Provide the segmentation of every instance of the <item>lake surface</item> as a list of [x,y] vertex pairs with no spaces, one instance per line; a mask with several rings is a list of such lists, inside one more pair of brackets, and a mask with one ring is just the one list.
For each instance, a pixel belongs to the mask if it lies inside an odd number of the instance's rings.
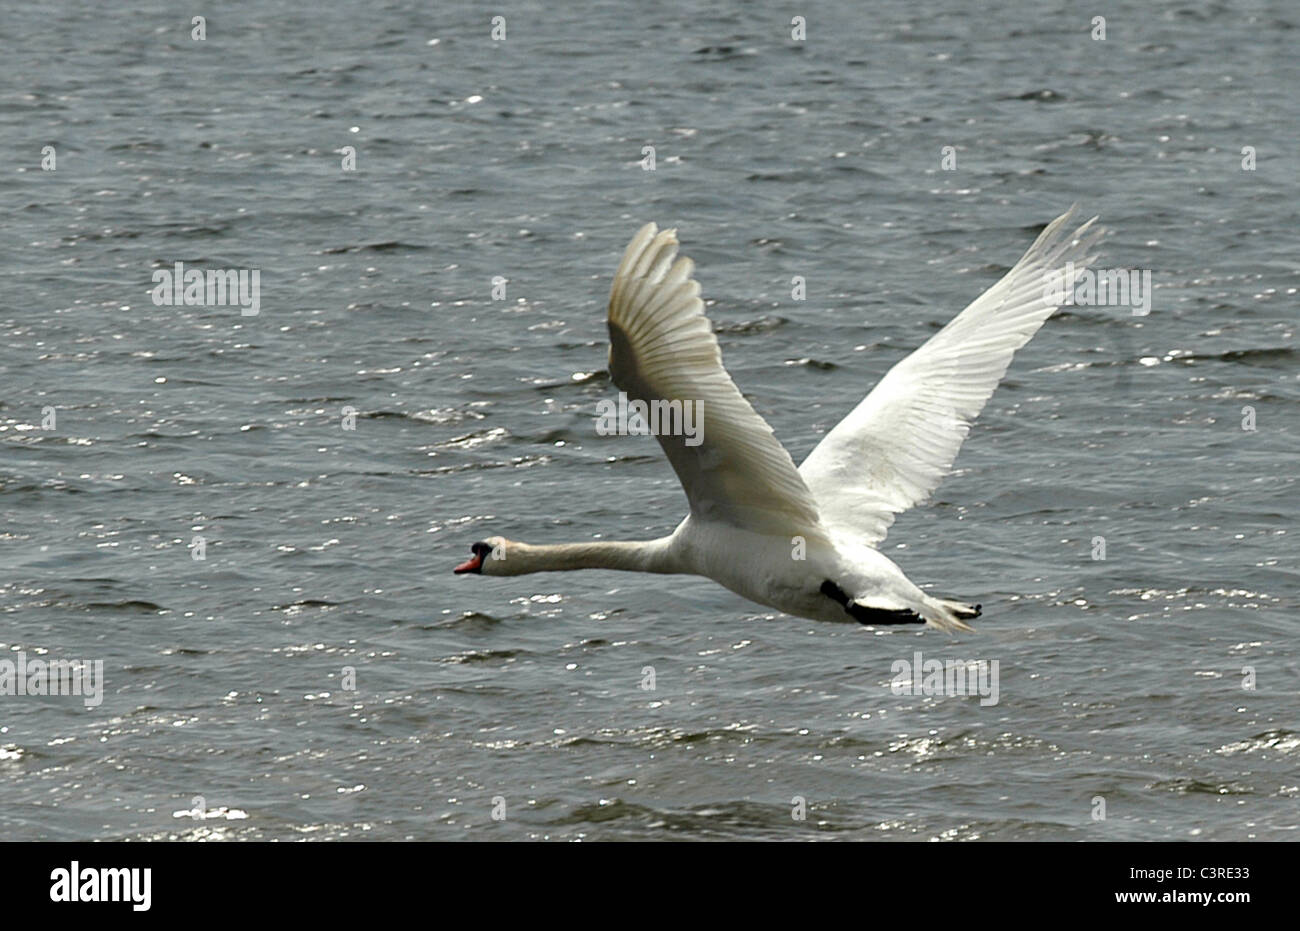
[[[955,1],[852,4],[505,5],[505,41],[477,7],[281,1],[213,10],[198,41],[188,11],[158,1],[112,11],[69,3],[0,13],[7,77],[0,102],[7,221],[0,232],[0,658],[102,660],[102,697],[0,695],[0,835],[5,839],[1295,839],[1300,822],[1296,459],[1300,412],[1297,354],[1297,9],[1284,3],[1107,5],[1106,40],[1093,39],[1092,14],[1065,2],[989,11]],[[931,504],[901,516],[881,548],[922,586],[984,605],[975,635],[818,623],[767,612],[703,579],[588,572],[491,579],[451,575],[472,542],[494,534],[535,542],[662,536],[682,517],[686,500],[654,440],[596,434],[596,402],[617,394],[605,371],[604,302],[620,252],[641,223],[675,226],[697,269],[730,373],[799,461],[886,371],[1006,271],[1045,223],[1076,201],[1108,227],[1101,266],[1151,271],[1150,314],[1115,305],[1063,309],[1018,356]],[[180,262],[191,268],[259,270],[260,310],[153,302],[154,272]],[[1000,698],[892,693],[893,663],[923,658],[997,661]],[[790,38],[796,13],[808,16],[806,41]]]

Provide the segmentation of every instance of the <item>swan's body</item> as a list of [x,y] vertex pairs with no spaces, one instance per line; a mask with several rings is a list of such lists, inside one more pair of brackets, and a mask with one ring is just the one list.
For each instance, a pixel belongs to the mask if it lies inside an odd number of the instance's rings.
[[921,347],[893,367],[866,398],[824,438],[798,469],[769,427],[742,396],[726,372],[687,258],[678,259],[675,232],[645,225],[629,244],[614,278],[609,307],[610,375],[631,400],[695,403],[703,427],[694,444],[679,435],[656,435],[686,492],[691,511],[670,536],[645,542],[605,542],[534,546],[494,537],[473,545],[473,556],[455,572],[506,575],[588,568],[702,575],[753,601],[789,614],[820,620],[855,619],[865,624],[925,623],[944,630],[970,630],[964,620],[979,615],[980,607],[929,596],[877,549],[897,514],[926,499],[950,468],[971,424],[995,389],[1015,353],[1052,314],[1086,266],[1100,230],[1086,233],[1092,221],[1067,234],[1072,210],[1050,223],[1013,269]]

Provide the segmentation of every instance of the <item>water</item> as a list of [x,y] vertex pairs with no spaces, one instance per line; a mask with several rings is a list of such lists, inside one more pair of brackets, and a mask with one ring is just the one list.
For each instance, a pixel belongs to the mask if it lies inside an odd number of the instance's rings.
[[[6,10],[0,135],[5,153],[0,431],[0,647],[10,656],[103,660],[102,705],[67,696],[0,698],[0,831],[5,839],[418,838],[1292,839],[1297,828],[1296,469],[1296,10],[1280,3],[1110,7],[1105,42],[1069,3],[990,11],[946,1],[809,7],[807,43],[790,41],[790,9],[778,4],[510,5],[505,42],[491,42],[488,13],[380,3],[266,4],[211,13],[205,42],[191,40],[190,12],[155,2],[130,13],[72,6]],[[931,505],[902,516],[883,547],[920,584],[985,606],[975,636],[824,624],[771,614],[701,579],[583,573],[492,579],[451,576],[473,541],[497,533],[534,542],[663,535],[680,519],[685,499],[653,440],[595,435],[595,402],[609,396],[603,304],[620,250],[643,221],[680,226],[734,378],[799,460],[879,376],[998,277],[1047,221],[1075,201],[1110,227],[1101,265],[1152,270],[1152,313],[1082,306],[1054,317],[1014,363]],[[153,304],[151,273],[174,264],[261,271],[261,310]],[[1000,699],[891,695],[891,663],[924,657],[998,660]],[[808,300],[790,300],[792,276],[807,278]],[[955,146],[957,170],[940,171],[941,147]],[[57,171],[39,170],[44,145],[55,146]],[[1242,146],[1256,147],[1257,171],[1242,171]]]

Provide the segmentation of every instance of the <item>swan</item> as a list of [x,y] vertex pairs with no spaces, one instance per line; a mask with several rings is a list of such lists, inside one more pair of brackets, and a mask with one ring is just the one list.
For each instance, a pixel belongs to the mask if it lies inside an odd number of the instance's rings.
[[965,621],[981,615],[981,605],[927,595],[878,549],[896,515],[927,499],[949,470],[971,425],[1004,375],[1013,356],[1067,298],[1103,232],[1092,219],[1071,230],[1077,204],[1046,227],[1013,268],[921,346],[891,368],[870,393],[824,437],[798,468],[770,427],[743,396],[722,364],[719,345],[705,314],[691,259],[678,256],[677,231],[646,224],[631,240],[615,273],[608,308],[609,372],[615,385],[631,400],[694,402],[701,429],[691,438],[682,430],[659,430],[656,435],[688,498],[689,512],[669,536],[647,541],[593,541],[536,546],[494,535],[472,544],[470,559],[454,568],[454,573],[500,576],[591,568],[705,576],[749,600],[788,614],[816,620],[855,620],[867,626],[921,624],[948,632],[973,630]]

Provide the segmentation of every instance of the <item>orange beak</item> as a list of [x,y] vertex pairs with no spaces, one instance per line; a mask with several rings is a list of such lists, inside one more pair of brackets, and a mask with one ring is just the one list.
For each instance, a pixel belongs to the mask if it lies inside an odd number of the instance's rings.
[[482,558],[479,554],[475,553],[465,562],[457,566],[453,570],[455,574],[461,574],[479,571],[482,565]]

